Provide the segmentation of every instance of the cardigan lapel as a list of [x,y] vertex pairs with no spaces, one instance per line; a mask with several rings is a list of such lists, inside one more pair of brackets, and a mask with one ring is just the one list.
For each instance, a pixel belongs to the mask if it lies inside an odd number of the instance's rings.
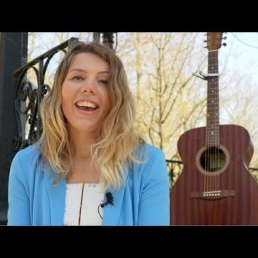
[[46,185],[48,193],[49,200],[51,221],[50,222],[51,225],[64,225],[64,220],[65,200],[66,185],[66,181],[65,179],[61,179],[58,183],[57,185],[53,185],[53,181],[56,175],[52,170],[51,173],[47,174],[46,181]]
[[119,214],[120,216],[122,206],[125,189],[123,186],[121,189],[114,191],[108,191],[106,192],[111,192],[113,197],[113,205],[111,204],[104,206],[103,219],[102,225],[105,226],[105,225],[109,225],[113,226],[118,224]]

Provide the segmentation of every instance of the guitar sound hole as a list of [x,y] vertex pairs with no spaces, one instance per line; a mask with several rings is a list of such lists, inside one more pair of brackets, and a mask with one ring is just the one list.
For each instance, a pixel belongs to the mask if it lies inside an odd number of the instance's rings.
[[216,172],[224,167],[226,163],[226,156],[222,149],[221,149],[217,147],[210,147],[203,152],[200,157],[200,164],[203,170],[207,171],[208,172]]

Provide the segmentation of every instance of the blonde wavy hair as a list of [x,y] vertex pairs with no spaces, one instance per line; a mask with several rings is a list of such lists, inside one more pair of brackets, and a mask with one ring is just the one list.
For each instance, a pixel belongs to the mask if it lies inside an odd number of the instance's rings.
[[87,43],[78,41],[71,46],[56,71],[52,88],[48,94],[42,100],[40,106],[40,117],[42,121],[42,134],[37,144],[39,147],[43,158],[57,174],[54,184],[57,183],[61,178],[69,176],[73,164],[72,155],[65,118],[61,108],[62,97],[61,96],[61,88],[68,72],[70,66],[76,55],[83,53],[91,53],[98,56],[109,64],[109,81],[108,85],[111,102],[111,107],[100,129],[100,135],[96,142],[92,147],[92,161],[97,165],[101,172],[100,184],[101,182],[105,189],[110,188],[119,188],[124,184],[128,167],[132,166],[133,162],[142,162],[144,159],[135,156],[135,151],[138,146],[144,146],[145,141],[136,133],[134,129],[135,109],[133,97],[128,85],[127,76],[123,64],[118,56],[116,55],[114,50],[100,43],[93,42]]

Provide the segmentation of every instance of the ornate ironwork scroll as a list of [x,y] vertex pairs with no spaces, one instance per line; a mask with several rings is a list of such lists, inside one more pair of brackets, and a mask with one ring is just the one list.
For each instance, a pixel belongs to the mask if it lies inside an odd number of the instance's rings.
[[[78,40],[77,38],[71,38],[41,55],[28,63],[14,72],[15,83],[16,93],[15,104],[16,118],[18,129],[18,134],[13,140],[13,148],[17,151],[33,143],[39,139],[41,132],[42,127],[41,122],[38,111],[40,102],[46,93],[50,90],[50,86],[46,82],[46,72],[48,67],[51,60],[57,53],[61,51],[66,53],[67,49],[71,43]],[[31,82],[28,78],[28,72],[33,72],[35,76],[35,81]]]

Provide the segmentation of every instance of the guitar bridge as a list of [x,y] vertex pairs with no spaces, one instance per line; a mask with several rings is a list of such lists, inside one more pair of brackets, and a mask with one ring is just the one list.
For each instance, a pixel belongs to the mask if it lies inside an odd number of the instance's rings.
[[208,200],[215,200],[223,198],[230,197],[235,195],[235,191],[233,190],[218,190],[216,191],[195,192],[192,192],[190,196],[192,198],[196,198]]

